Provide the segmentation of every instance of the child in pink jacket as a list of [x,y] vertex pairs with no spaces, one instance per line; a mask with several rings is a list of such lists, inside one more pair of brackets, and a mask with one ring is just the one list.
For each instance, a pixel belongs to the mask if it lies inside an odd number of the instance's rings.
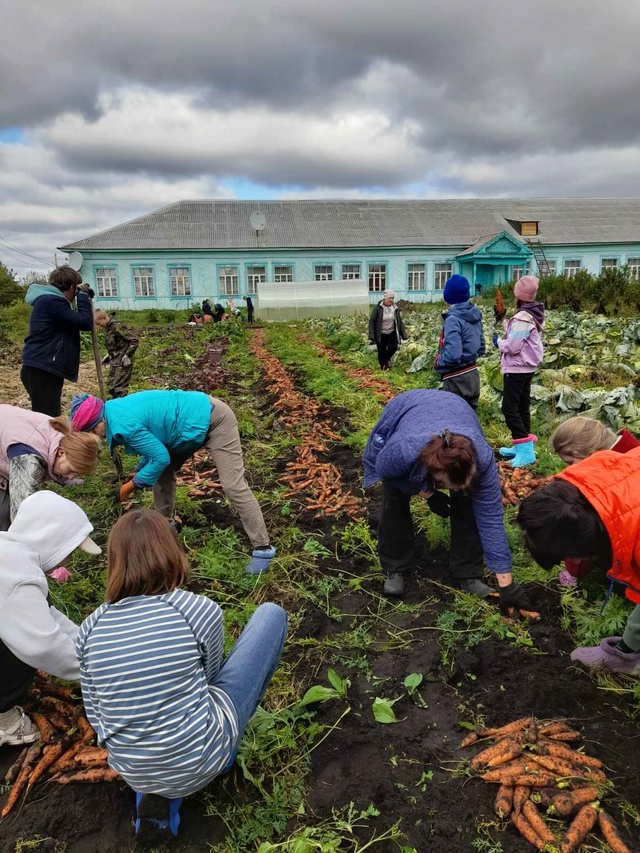
[[539,283],[538,278],[527,275],[519,279],[514,286],[514,292],[517,302],[517,310],[513,317],[505,323],[505,337],[501,340],[494,334],[494,343],[500,351],[501,365],[504,381],[502,411],[512,436],[512,447],[500,448],[500,455],[510,459],[513,467],[521,467],[534,463],[536,459],[534,444],[537,439],[531,432],[530,403],[530,389],[533,375],[543,358],[542,331],[544,327],[544,307],[542,303],[535,301]]

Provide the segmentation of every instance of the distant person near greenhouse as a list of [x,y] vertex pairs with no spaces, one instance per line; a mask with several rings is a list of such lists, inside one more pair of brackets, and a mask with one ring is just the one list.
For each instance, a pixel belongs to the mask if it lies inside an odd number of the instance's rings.
[[374,308],[371,314],[369,324],[369,341],[377,346],[379,366],[383,370],[389,370],[391,366],[391,360],[398,348],[400,341],[408,338],[403,324],[399,309],[395,303],[395,291],[388,290],[383,292],[383,298]]
[[470,283],[463,275],[453,275],[446,282],[443,295],[445,303],[451,307],[443,316],[443,325],[434,366],[443,383],[443,389],[461,397],[476,411],[480,392],[480,382],[476,359],[485,354],[485,344],[481,313],[478,307],[470,302]]
[[103,365],[109,365],[109,373],[108,386],[110,396],[114,398],[123,397],[127,395],[133,369],[133,357],[139,345],[138,337],[112,315],[107,315],[102,309],[95,309],[94,314],[94,321],[97,326],[103,329],[107,354],[102,360]]
[[246,302],[247,310],[247,320],[248,324],[254,324],[254,305],[251,296],[247,296],[243,296],[243,300]]

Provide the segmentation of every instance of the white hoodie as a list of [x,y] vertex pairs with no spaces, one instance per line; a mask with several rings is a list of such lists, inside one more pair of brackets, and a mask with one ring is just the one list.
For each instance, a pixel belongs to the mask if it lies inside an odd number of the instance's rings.
[[71,680],[79,680],[80,672],[75,650],[78,627],[64,615],[47,603],[48,583],[44,573],[55,568],[76,549],[94,529],[83,510],[72,502],[52,492],[40,491],[26,498],[20,506],[14,521],[7,532],[0,532],[0,639],[18,659],[29,665],[55,676]]

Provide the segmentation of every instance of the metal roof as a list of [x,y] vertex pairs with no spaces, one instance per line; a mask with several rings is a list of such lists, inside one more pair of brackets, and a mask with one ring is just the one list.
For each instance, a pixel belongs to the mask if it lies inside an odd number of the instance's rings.
[[[555,244],[640,242],[640,199],[539,199],[353,200],[240,201],[234,200],[184,200],[60,248],[67,251],[79,250],[276,249],[349,249],[373,247],[464,247],[475,243],[481,236],[506,231],[524,243],[508,221],[539,221],[539,238],[543,244]],[[249,216],[254,209],[266,215],[266,227],[257,235],[250,225]]]

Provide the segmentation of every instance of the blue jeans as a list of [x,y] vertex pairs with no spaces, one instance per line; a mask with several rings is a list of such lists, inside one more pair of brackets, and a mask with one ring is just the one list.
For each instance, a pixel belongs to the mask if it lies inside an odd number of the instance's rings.
[[273,603],[266,603],[259,606],[249,620],[227,658],[211,684],[224,691],[231,700],[238,716],[238,739],[235,745],[236,749],[249,721],[263,697],[279,663],[287,632],[287,614],[281,607]]

